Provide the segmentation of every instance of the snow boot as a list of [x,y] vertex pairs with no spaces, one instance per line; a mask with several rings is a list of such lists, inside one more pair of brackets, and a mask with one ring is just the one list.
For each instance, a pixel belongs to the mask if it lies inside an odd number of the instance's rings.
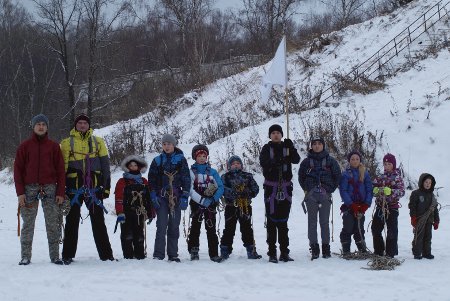
[[367,249],[366,245],[364,241],[359,241],[361,242],[356,242],[356,246],[357,246],[359,252],[362,253],[367,253]]
[[218,263],[222,262],[224,259],[222,257],[218,256],[214,256],[210,258],[211,260],[212,261]]
[[175,262],[179,263],[182,261],[177,257],[179,256],[169,256],[168,259],[169,262]]
[[255,248],[254,245],[249,245],[251,246],[246,246],[247,254],[248,259],[260,259],[263,257],[257,253]]
[[311,259],[312,260],[319,258],[320,254],[320,251],[319,244],[317,243],[310,245]]
[[277,255],[275,251],[275,253],[272,253],[268,252],[267,254],[269,257],[269,262],[274,263],[278,263]]
[[294,261],[294,259],[290,257],[288,253],[281,253],[279,259],[279,261],[287,262],[292,261]]
[[344,257],[349,255],[350,253],[350,247],[351,243],[349,242],[342,242],[342,254]]
[[71,258],[63,258],[62,260],[64,265],[70,265],[73,261],[73,259]]
[[19,265],[28,265],[30,264],[30,260],[27,258],[22,258],[22,259],[19,263]]
[[199,248],[197,247],[192,247],[191,251],[190,252],[190,257],[191,261],[198,260],[199,260]]
[[328,244],[322,244],[322,257],[325,258],[330,258],[331,256],[330,245]]
[[220,247],[220,251],[221,255],[220,256],[225,260],[229,258],[230,252],[230,248],[228,246],[222,245]]
[[422,256],[420,255],[414,255],[414,259],[421,260],[422,258]]
[[59,258],[55,258],[57,259],[53,259],[52,258],[51,263],[53,263],[57,265],[62,265],[65,263]]
[[434,259],[434,255],[430,254],[426,254],[428,255],[423,255],[423,258],[430,259]]

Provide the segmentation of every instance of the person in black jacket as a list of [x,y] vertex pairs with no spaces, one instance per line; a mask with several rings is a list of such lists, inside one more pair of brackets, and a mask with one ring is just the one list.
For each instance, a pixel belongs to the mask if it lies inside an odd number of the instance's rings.
[[435,179],[431,174],[423,173],[419,179],[419,189],[413,191],[410,197],[410,201],[408,206],[410,210],[411,224],[414,229],[414,239],[412,243],[412,251],[415,259],[420,259],[423,257],[428,259],[432,259],[435,257],[431,253],[432,227],[436,230],[438,229],[440,220],[439,218],[438,203],[433,192],[436,183]]
[[269,129],[269,137],[271,141],[263,146],[260,155],[260,164],[262,167],[265,180],[263,185],[267,223],[267,238],[269,262],[278,263],[276,248],[277,234],[278,231],[278,240],[281,254],[279,260],[284,262],[293,261],[289,254],[289,242],[287,222],[289,218],[292,198],[293,185],[291,181],[292,177],[292,164],[296,164],[300,162],[300,157],[291,140],[287,139],[281,140],[283,136],[283,132],[280,125],[274,124]]
[[322,254],[323,258],[327,258],[331,257],[330,244],[329,218],[332,200],[331,196],[338,186],[340,181],[341,174],[341,170],[336,160],[331,156],[325,148],[325,143],[323,137],[312,137],[310,144],[311,149],[309,150],[308,157],[304,159],[300,165],[299,172],[299,182],[305,193],[305,198],[303,202],[306,206],[308,214],[308,236],[311,254],[311,260],[319,258],[320,250],[317,235],[317,221],[318,215],[321,229],[322,247]]

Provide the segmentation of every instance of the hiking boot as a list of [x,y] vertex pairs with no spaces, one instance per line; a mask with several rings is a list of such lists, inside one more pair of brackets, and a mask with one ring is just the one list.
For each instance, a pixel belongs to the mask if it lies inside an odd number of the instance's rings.
[[220,251],[221,255],[220,256],[225,260],[229,258],[230,252],[230,248],[227,246],[221,245],[220,247]]
[[22,258],[22,259],[19,263],[19,265],[28,265],[30,264],[30,260],[27,258]]
[[366,245],[364,241],[360,241],[362,242],[357,242],[356,245],[358,249],[359,252],[362,253],[367,253],[367,249]]
[[211,260],[212,261],[218,263],[222,262],[224,259],[222,257],[218,256],[214,256],[210,258]]
[[325,258],[330,258],[331,256],[330,245],[328,244],[322,244],[322,257]]
[[278,259],[277,259],[276,255],[272,256],[269,256],[269,262],[274,263],[278,263]]
[[73,259],[71,258],[63,258],[62,260],[64,265],[70,265],[73,261]]
[[191,250],[190,255],[190,259],[191,261],[198,260],[199,260],[199,248],[197,247],[193,247]]
[[430,259],[434,259],[434,255],[430,254],[426,254],[428,255],[423,255],[423,258]]
[[250,259],[260,259],[263,257],[257,253],[255,248],[254,245],[249,245],[251,246],[246,246],[247,254],[247,258]]
[[179,263],[182,261],[177,257],[179,256],[169,256],[168,261],[171,262],[175,262]]
[[51,263],[53,263],[57,265],[62,265],[65,263],[59,258],[55,258],[57,259],[53,259],[52,258]]
[[320,251],[319,244],[315,243],[316,244],[311,244],[310,247],[311,256],[311,260],[318,259],[320,255]]
[[287,262],[292,261],[294,261],[294,259],[290,257],[288,253],[281,253],[279,259],[279,261]]
[[163,257],[157,256],[153,256],[153,259],[158,260],[162,260],[165,258]]
[[422,258],[422,256],[420,255],[414,255],[414,259],[421,260]]
[[350,253],[350,247],[351,243],[349,242],[342,242],[342,255],[345,256],[349,255]]

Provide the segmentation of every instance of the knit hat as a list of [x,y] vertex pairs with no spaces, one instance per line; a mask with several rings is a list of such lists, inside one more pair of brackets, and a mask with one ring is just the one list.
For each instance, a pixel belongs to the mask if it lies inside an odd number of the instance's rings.
[[393,166],[394,171],[396,168],[396,159],[394,155],[389,153],[388,153],[384,156],[383,161],[384,162],[388,162],[392,164]]
[[353,155],[357,155],[360,159],[361,163],[362,161],[362,156],[360,152],[356,150],[354,150],[350,152],[347,157],[349,163],[350,161],[350,160]]
[[82,113],[83,114],[80,114],[75,118],[74,123],[74,127],[76,127],[76,125],[78,122],[78,121],[82,120],[86,121],[89,125],[90,127],[90,118],[86,115]]
[[269,139],[271,134],[271,133],[275,131],[276,131],[280,132],[283,137],[283,131],[281,126],[277,124],[275,124],[269,127]]
[[141,173],[145,173],[146,171],[148,166],[144,158],[136,155],[129,155],[131,156],[127,156],[121,163],[121,168],[124,172],[128,172],[130,171],[128,167],[128,166],[131,162],[135,162],[138,166]]
[[175,146],[177,146],[177,140],[174,135],[168,134],[164,134],[162,138],[162,143],[170,143],[174,145]]
[[32,128],[34,128],[36,124],[40,122],[44,122],[48,128],[49,124],[49,119],[43,114],[38,114],[32,118],[31,123]]
[[192,157],[195,161],[196,159],[196,158],[199,154],[203,154],[207,156],[209,156],[209,150],[206,145],[200,144],[195,146],[194,146],[192,150]]
[[310,142],[310,146],[312,147],[313,142],[317,141],[321,142],[325,149],[325,142],[323,138],[319,136],[312,136]]
[[227,162],[227,170],[231,170],[231,165],[234,163],[232,162],[238,161],[241,165],[242,169],[243,167],[243,163],[240,157],[236,155],[234,155],[230,157]]

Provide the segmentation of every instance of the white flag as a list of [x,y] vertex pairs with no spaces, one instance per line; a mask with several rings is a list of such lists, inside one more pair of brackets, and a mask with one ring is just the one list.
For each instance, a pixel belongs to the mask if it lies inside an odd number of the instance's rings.
[[280,85],[286,88],[287,86],[287,78],[286,55],[286,41],[285,35],[279,45],[274,57],[271,62],[272,63],[267,73],[263,76],[262,80],[262,84],[260,89],[261,93],[261,100],[262,104],[266,104],[268,102],[273,85]]

